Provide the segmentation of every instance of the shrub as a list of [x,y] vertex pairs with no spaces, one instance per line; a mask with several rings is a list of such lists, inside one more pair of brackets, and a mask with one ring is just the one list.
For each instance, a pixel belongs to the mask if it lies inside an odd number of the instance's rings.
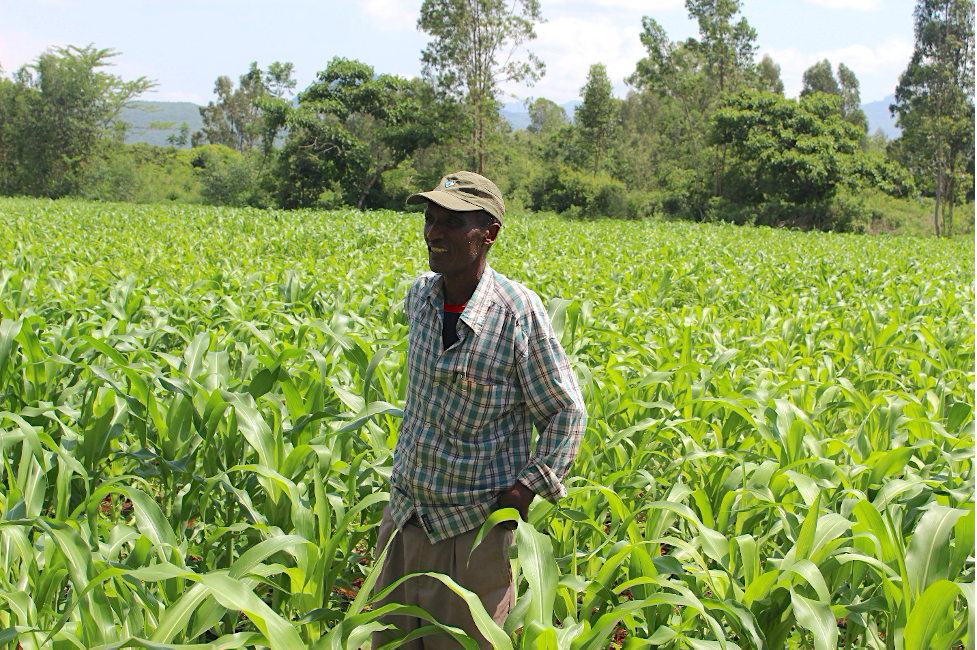
[[628,211],[632,207],[627,200],[627,191],[624,183],[611,177],[605,173],[594,175],[576,171],[565,167],[561,167],[548,174],[538,177],[534,182],[530,191],[531,207],[535,210],[552,210],[565,216],[577,218],[596,218],[601,216],[615,218],[633,218],[638,216]]

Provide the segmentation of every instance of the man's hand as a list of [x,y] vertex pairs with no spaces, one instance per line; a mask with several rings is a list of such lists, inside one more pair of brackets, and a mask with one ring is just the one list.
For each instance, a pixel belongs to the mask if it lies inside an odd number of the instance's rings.
[[[514,508],[519,512],[521,517],[524,521],[528,521],[528,510],[532,501],[535,496],[535,492],[517,480],[512,487],[502,493],[497,503],[497,509],[510,508]],[[514,524],[508,523],[506,527],[515,528]]]

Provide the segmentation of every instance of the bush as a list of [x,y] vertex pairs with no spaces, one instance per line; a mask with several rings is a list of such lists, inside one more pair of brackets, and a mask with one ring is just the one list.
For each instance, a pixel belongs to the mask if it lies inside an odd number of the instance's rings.
[[201,183],[200,194],[206,202],[214,205],[267,207],[268,201],[261,190],[257,178],[257,174],[253,168],[253,159],[246,158],[235,150],[223,145],[207,144],[190,150],[191,164],[198,169]]
[[145,203],[197,203],[201,201],[198,173],[192,165],[191,152],[168,147],[139,143],[131,145],[118,143],[107,147],[102,155],[87,167],[81,185],[80,196],[91,200]]
[[600,217],[623,218],[636,218],[640,215],[628,211],[635,207],[628,202],[626,186],[620,181],[612,178],[605,173],[594,175],[577,171],[564,167],[560,167],[548,174],[538,177],[532,185],[530,192],[531,207],[535,210],[550,210],[572,218],[595,218]]

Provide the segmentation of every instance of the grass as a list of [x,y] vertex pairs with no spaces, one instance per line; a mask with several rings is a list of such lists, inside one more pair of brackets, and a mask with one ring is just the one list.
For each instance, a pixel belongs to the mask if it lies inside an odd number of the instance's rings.
[[[567,482],[571,494],[557,506],[538,501],[517,531],[519,602],[502,630],[483,622],[500,647],[603,648],[608,646],[686,648],[932,648],[974,644],[974,241],[848,236],[680,223],[570,222],[550,217],[512,216],[489,259],[495,268],[540,292],[581,380],[591,417],[582,450]],[[289,212],[2,199],[0,217],[0,642],[13,647],[354,647],[367,642],[381,612],[370,608],[376,537],[403,400],[406,326],[400,303],[409,282],[425,269],[418,216],[387,212]]]

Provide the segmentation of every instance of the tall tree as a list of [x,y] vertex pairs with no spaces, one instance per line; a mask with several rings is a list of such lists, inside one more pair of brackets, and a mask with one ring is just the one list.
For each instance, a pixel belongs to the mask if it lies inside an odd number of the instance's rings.
[[860,106],[859,82],[854,72],[843,63],[839,63],[836,77],[829,60],[825,59],[811,66],[803,73],[800,97],[807,97],[819,92],[839,97],[841,101],[837,104],[839,113],[845,120],[861,129],[863,133],[867,135],[868,127],[867,119]]
[[600,155],[619,126],[616,103],[612,95],[612,86],[603,63],[592,64],[589,70],[586,83],[581,89],[582,104],[576,110],[575,118],[592,150],[594,158],[593,173],[596,177]]
[[269,154],[278,131],[268,130],[268,121],[264,119],[264,114],[276,101],[288,103],[284,96],[292,94],[296,86],[293,63],[272,62],[267,71],[261,71],[256,62],[252,62],[247,72],[239,77],[239,83],[237,89],[229,77],[221,75],[216,81],[214,89],[217,99],[200,108],[200,113],[204,123],[203,129],[193,135],[194,146],[204,143],[221,144],[245,153],[251,152],[261,140],[265,155]]
[[[756,50],[756,32],[740,14],[741,3],[737,0],[686,0],[686,9],[699,24],[699,39],[689,39],[682,43],[672,43],[663,28],[652,18],[644,17],[641,40],[649,56],[638,62],[636,71],[627,81],[639,89],[651,91],[677,100],[685,117],[686,131],[677,146],[691,145],[691,165],[694,171],[694,186],[691,199],[698,219],[705,218],[705,204],[709,196],[721,195],[728,143],[718,141],[716,146],[708,149],[702,145],[711,115],[724,94],[734,91],[747,81],[755,77],[753,58]],[[709,173],[714,179],[710,190],[706,184]]]
[[914,13],[915,48],[912,57],[897,86],[894,103],[890,108],[902,130],[903,147],[926,159],[934,180],[934,225],[937,236],[952,234],[952,213],[964,171],[968,172],[973,183],[973,169],[962,170],[972,158],[974,144],[974,0],[918,0]]
[[83,48],[73,46],[51,49],[40,55],[35,62],[19,69],[11,80],[0,80],[0,194],[18,193],[55,197],[77,192],[86,168],[95,159],[124,106],[156,84],[144,77],[129,82],[104,70],[119,53],[109,49],[99,49],[89,45]]
[[521,56],[521,48],[528,42],[536,38],[535,25],[542,21],[539,0],[423,0],[417,27],[431,36],[431,40],[422,53],[423,73],[444,94],[463,101],[470,130],[471,167],[473,171],[482,172],[485,163],[486,133],[498,120],[498,97],[500,84],[513,82],[531,85],[543,76],[545,65],[530,51]]
[[840,88],[833,72],[831,63],[828,58],[816,63],[805,70],[802,76],[802,89],[800,93],[800,97],[805,97],[816,92],[820,92],[840,96]]
[[756,49],[756,30],[739,14],[742,4],[739,0],[686,0],[685,5],[690,17],[696,19],[699,27],[698,47],[703,52],[707,75],[712,79],[718,95],[729,89],[734,90],[752,68]]
[[758,76],[758,89],[767,91],[782,95],[784,94],[784,85],[781,76],[781,67],[769,55],[765,54],[757,68]]
[[200,108],[200,113],[204,124],[202,130],[194,135],[194,145],[205,142],[224,145],[244,153],[253,149],[261,134],[261,112],[256,103],[259,98],[268,92],[263,73],[258,67],[256,62],[252,62],[248,71],[239,77],[239,83],[236,89],[230,77],[223,75],[216,79],[214,89],[217,99]]
[[860,128],[866,135],[868,131],[868,122],[865,114],[861,107],[859,82],[854,72],[843,63],[839,63],[837,70],[842,116],[849,122]]

